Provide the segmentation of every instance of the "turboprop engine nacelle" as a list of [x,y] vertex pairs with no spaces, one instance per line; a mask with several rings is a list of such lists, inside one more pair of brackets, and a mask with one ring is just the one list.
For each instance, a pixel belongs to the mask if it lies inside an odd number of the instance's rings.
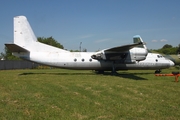
[[106,60],[106,55],[105,57],[104,51],[101,51],[97,52],[97,53],[92,55],[91,57],[92,59],[101,60]]
[[143,48],[132,48],[134,49],[130,49],[131,59],[133,60],[140,61],[145,60],[148,53],[147,49]]
[[90,57],[97,60],[106,60],[113,61],[117,61],[125,63],[133,63],[137,61],[140,61],[145,60],[148,53],[147,49],[141,48],[133,48],[128,51],[122,52],[116,52],[110,51],[108,52],[100,51],[95,54],[94,54]]

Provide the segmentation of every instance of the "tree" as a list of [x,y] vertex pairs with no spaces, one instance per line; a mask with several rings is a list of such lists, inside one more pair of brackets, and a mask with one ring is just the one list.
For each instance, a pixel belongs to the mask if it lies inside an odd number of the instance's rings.
[[169,54],[167,55],[173,54],[177,54],[178,52],[178,48],[179,50],[180,49],[180,45],[179,44],[179,49],[178,47],[174,47],[171,45],[165,44],[167,45],[164,45],[161,49],[155,50],[153,51],[155,51],[162,54]]
[[42,43],[56,47],[63,49],[64,49],[63,45],[62,45],[59,43],[51,36],[51,37],[46,38],[42,37],[38,37],[38,41]]
[[70,52],[87,52],[87,49],[85,47],[82,51],[78,50],[70,50]]
[[78,50],[70,50],[70,52],[81,52]]
[[85,48],[81,51],[83,52],[87,52],[87,49]]
[[19,60],[21,59],[17,57],[12,55],[12,53],[5,45],[4,52],[5,53],[1,53],[1,58],[5,59],[6,60]]
[[167,44],[162,47],[164,49],[168,48],[172,48],[174,46]]
[[178,47],[177,53],[180,54],[180,43]]

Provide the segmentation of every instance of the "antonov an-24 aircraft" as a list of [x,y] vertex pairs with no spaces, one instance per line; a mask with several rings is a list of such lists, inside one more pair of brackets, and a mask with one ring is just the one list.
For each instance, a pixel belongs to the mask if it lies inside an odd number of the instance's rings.
[[72,52],[62,49],[61,49],[48,45],[38,42],[36,37],[26,17],[24,16],[15,16],[14,19],[14,43],[10,44],[5,44],[8,49],[12,51],[13,55],[25,60],[31,61],[45,65],[52,66],[69,69],[86,70],[94,70],[99,72],[110,71],[114,73],[119,70],[142,69],[144,70],[149,69],[153,69],[157,71],[155,72],[160,72],[161,69],[167,68],[175,65],[172,61],[163,57],[162,55],[153,53],[149,53],[146,46],[139,35],[133,36],[134,43],[132,44],[121,46],[106,49],[96,52]]

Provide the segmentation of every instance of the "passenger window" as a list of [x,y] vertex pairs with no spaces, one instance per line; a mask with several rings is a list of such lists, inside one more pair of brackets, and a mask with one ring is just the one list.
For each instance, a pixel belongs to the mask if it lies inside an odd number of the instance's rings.
[[78,60],[75,58],[74,61],[75,62]]
[[86,60],[82,59],[82,63],[83,62]]
[[92,59],[89,59],[90,62],[92,62]]

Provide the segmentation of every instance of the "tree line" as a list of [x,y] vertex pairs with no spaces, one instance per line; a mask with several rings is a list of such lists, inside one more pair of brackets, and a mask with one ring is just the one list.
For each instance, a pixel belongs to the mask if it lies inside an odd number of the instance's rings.
[[166,44],[161,48],[156,50],[152,50],[150,51],[154,51],[158,53],[170,55],[175,54],[180,54],[180,43],[178,46],[174,47],[172,45]]
[[[177,47],[173,47],[172,45],[167,44],[162,47],[163,48],[152,50],[152,49],[149,51],[157,52],[161,54],[169,54],[167,55],[175,54],[179,54],[180,52],[180,43]],[[64,46],[58,42],[51,36],[52,37],[46,37],[48,38],[43,37],[39,37],[37,38],[39,42],[53,46],[59,48],[64,49]],[[4,52],[0,53],[0,57],[2,60],[2,58],[6,60],[20,60],[20,59],[12,55],[12,52],[9,50],[8,49],[6,46],[4,49]],[[70,50],[70,52],[80,52],[80,50]],[[82,52],[87,52],[87,49],[83,49]]]

